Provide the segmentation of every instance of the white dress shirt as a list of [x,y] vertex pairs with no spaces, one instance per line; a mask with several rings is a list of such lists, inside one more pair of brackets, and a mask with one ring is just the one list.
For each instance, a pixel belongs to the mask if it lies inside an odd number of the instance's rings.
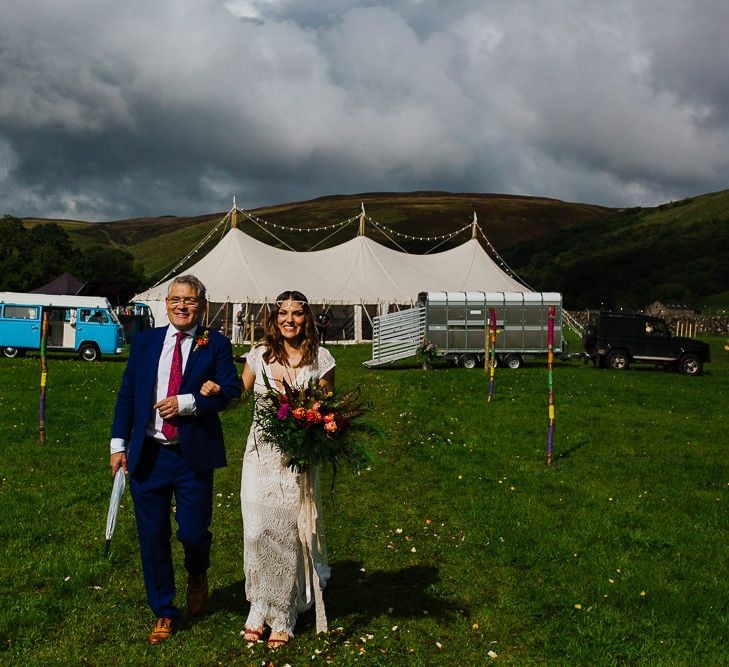
[[[177,330],[171,323],[167,329],[158,365],[153,405],[166,398],[175,346]],[[146,435],[159,441],[163,445],[170,445],[179,443],[179,437],[175,437],[169,442],[162,432],[163,420],[158,410],[152,410],[150,405],[150,416],[146,426]],[[183,375],[195,340],[195,334],[198,329],[197,325],[183,333],[188,334],[182,339],[181,346]],[[196,406],[193,394],[177,394],[179,416],[195,415]],[[111,454],[126,451],[126,440],[122,438],[112,438],[110,444]]]

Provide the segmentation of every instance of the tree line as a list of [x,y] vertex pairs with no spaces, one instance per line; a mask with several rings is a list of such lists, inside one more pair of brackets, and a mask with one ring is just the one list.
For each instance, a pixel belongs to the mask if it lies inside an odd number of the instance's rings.
[[82,249],[75,247],[67,232],[56,223],[45,223],[26,228],[21,219],[5,214],[0,222],[0,291],[11,291],[26,292],[48,283],[63,273],[68,272],[85,282],[102,282],[123,285],[126,291],[133,293],[145,280],[144,272],[135,264],[133,255],[126,250],[95,245]]

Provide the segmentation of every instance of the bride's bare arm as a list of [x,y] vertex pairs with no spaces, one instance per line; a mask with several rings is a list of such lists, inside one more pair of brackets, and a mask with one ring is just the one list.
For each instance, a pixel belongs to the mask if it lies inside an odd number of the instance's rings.
[[252,390],[254,385],[255,379],[255,375],[251,369],[249,365],[245,365],[241,378],[243,389],[244,391],[248,391]]
[[335,368],[334,367],[319,379],[319,385],[327,389],[333,389],[335,382]]

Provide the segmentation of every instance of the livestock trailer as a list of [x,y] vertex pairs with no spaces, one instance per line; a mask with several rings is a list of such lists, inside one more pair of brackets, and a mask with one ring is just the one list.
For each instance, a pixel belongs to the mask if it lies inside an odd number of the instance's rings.
[[465,368],[472,368],[483,362],[487,347],[487,329],[489,325],[491,307],[495,311],[497,330],[495,341],[498,363],[513,368],[520,367],[525,356],[547,353],[548,308],[554,305],[554,353],[561,353],[563,349],[562,296],[557,292],[448,292],[433,291],[419,293],[416,307],[375,317],[373,323],[372,359],[364,363],[369,368],[416,355],[418,346],[425,341],[436,346],[436,356],[447,359]]

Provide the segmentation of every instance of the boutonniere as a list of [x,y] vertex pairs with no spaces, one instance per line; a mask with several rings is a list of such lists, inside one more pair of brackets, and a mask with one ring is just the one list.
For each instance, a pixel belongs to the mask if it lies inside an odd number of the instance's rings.
[[193,350],[194,353],[198,348],[207,346],[209,342],[209,330],[205,329],[203,333],[196,338],[196,344]]

